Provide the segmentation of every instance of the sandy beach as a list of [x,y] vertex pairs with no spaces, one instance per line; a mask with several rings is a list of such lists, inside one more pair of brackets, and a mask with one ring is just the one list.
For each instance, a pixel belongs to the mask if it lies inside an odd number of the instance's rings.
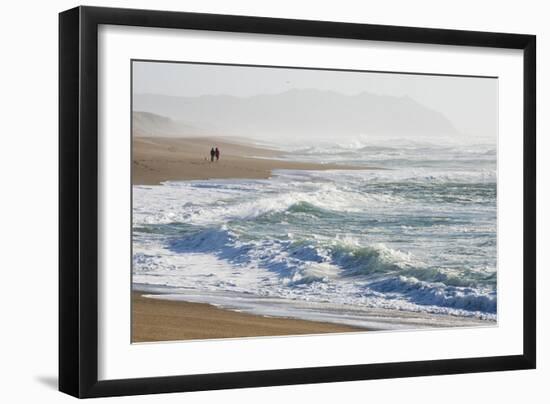
[[145,297],[139,292],[133,291],[132,296],[132,342],[175,341],[184,340],[268,336],[314,334],[357,331],[365,331],[364,329],[343,325],[283,318],[264,317],[226,310],[207,304],[165,300]]
[[[163,181],[174,180],[194,180],[220,178],[270,178],[272,170],[279,169],[315,170],[356,169],[368,169],[372,167],[345,166],[276,160],[281,153],[277,151],[230,142],[211,137],[190,137],[184,138],[162,137],[134,137],[133,141],[132,172],[133,185],[156,185]],[[219,161],[209,162],[209,151],[212,146],[218,147],[221,151],[221,157]]]

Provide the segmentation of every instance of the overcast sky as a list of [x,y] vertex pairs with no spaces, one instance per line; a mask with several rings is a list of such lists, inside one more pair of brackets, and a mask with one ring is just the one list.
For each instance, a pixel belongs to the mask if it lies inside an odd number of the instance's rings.
[[498,78],[479,78],[360,72],[328,71],[305,69],[297,69],[175,63],[147,62],[133,62],[133,94],[154,94],[191,97],[205,95],[228,95],[245,97],[262,94],[276,94],[292,89],[314,89],[335,91],[344,94],[352,95],[363,92],[381,95],[398,96],[408,96],[425,106],[441,113],[447,117],[461,134],[469,136],[496,138],[498,127]]

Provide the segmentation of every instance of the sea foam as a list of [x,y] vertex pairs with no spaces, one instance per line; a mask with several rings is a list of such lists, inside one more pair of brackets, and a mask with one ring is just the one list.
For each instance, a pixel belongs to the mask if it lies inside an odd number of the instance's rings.
[[[461,319],[497,320],[496,269],[496,158],[491,148],[419,145],[409,144],[400,149],[364,144],[354,144],[289,151],[289,158],[320,160],[325,156],[347,163],[383,162],[386,170],[347,170],[329,171],[278,170],[267,180],[221,180],[169,182],[159,186],[134,186],[133,215],[133,282],[142,286],[169,288],[201,301],[219,301],[232,308],[271,314],[274,309],[265,303],[267,299],[276,299],[279,312],[293,316],[339,322],[334,313],[340,313],[343,322],[357,322],[369,310],[384,310],[431,315],[446,314]],[[391,315],[384,328],[397,320]]]

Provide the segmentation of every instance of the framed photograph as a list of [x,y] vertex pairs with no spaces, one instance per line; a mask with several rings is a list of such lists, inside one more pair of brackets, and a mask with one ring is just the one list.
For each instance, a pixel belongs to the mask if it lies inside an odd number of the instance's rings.
[[175,12],[80,7],[60,13],[59,107],[60,143],[59,390],[79,398],[433,375],[535,368],[536,361],[535,154],[535,35],[526,35]]

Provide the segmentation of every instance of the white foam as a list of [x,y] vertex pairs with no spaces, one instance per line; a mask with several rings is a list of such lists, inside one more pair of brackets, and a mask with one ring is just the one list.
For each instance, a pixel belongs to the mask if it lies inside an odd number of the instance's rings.
[[[183,240],[180,245],[174,246],[177,250],[150,246],[144,251],[137,249],[134,254],[134,282],[147,285],[164,286],[206,291],[231,292],[288,299],[295,301],[328,302],[345,305],[450,314],[462,316],[489,319],[496,319],[496,296],[490,288],[484,291],[461,286],[449,286],[436,281],[428,282],[400,275],[401,270],[414,269],[419,263],[410,255],[379,245],[365,256],[353,257],[353,252],[339,251],[333,256],[326,250],[306,247],[292,250],[291,244],[267,243],[251,247],[231,239],[227,231],[208,231]],[[379,274],[389,274],[381,279]],[[364,275],[361,270],[369,270]]]
[[[466,163],[458,167],[441,165],[437,167],[414,166],[389,170],[340,170],[332,171],[276,170],[268,180],[250,180],[242,179],[172,182],[157,186],[135,186],[133,203],[134,241],[134,283],[149,287],[172,288],[196,299],[222,299],[225,305],[234,297],[236,302],[233,308],[268,315],[276,312],[303,318],[306,313],[324,321],[333,321],[336,309],[340,316],[356,323],[354,311],[386,310],[424,315],[443,314],[461,318],[496,320],[495,257],[496,209],[491,191],[496,180],[490,150],[461,151],[466,155],[487,154],[488,163],[480,167]],[[335,145],[344,153],[328,153],[341,159],[373,154],[372,144]],[[422,154],[432,146],[405,145],[401,151],[376,149],[374,155],[405,153],[421,161]],[[302,304],[321,305],[326,312],[311,314],[311,306],[306,310]],[[432,147],[440,156],[455,153],[452,148]],[[318,148],[299,152],[313,156],[320,152]],[[265,301],[277,301],[276,310]]]

